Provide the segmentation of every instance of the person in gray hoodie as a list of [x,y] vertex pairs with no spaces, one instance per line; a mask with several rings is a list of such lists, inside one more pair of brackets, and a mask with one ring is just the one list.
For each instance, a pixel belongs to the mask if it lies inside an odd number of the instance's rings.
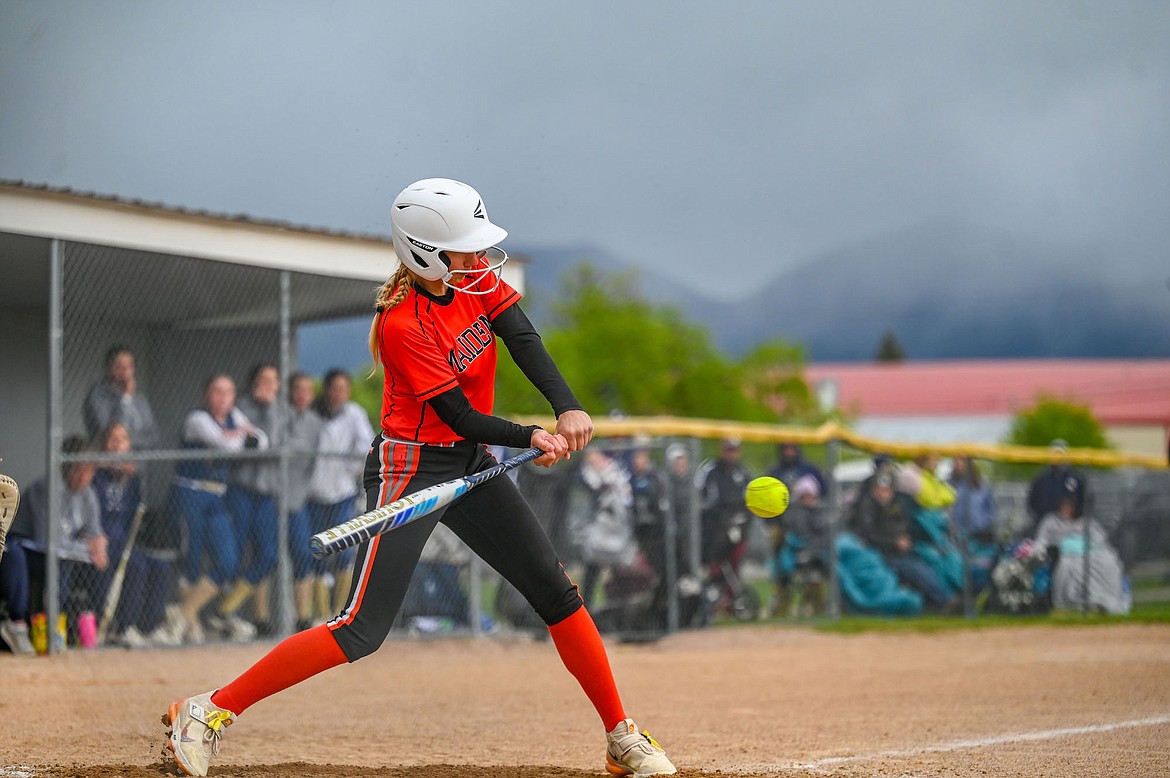
[[114,422],[125,425],[137,450],[156,448],[159,444],[159,438],[151,406],[138,384],[135,358],[130,349],[122,345],[114,345],[107,351],[104,362],[105,377],[91,387],[83,406],[83,415],[87,431],[91,439],[95,439]]
[[[55,551],[59,566],[59,605],[73,631],[80,613],[98,610],[97,597],[102,578],[101,574],[109,566],[108,541],[101,524],[101,509],[98,496],[92,485],[96,469],[93,461],[76,461],[62,464],[59,525]],[[48,477],[42,477],[32,483],[22,501],[11,533],[15,542],[21,543],[27,553],[30,578],[33,582],[33,608],[38,604],[35,592],[44,590],[45,558],[49,551],[49,506]],[[84,437],[72,434],[63,441],[62,453],[69,456],[93,451]]]

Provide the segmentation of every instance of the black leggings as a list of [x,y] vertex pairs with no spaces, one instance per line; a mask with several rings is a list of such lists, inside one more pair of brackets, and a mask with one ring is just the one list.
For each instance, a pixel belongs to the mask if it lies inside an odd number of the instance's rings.
[[[553,625],[568,617],[583,605],[576,588],[567,576],[547,534],[513,482],[504,475],[478,485],[444,511],[437,511],[359,546],[347,606],[328,625],[350,662],[374,652],[384,641],[398,613],[426,541],[440,520],[527,599],[546,624]],[[364,481],[368,511],[429,486],[486,469],[497,462],[482,445],[461,442],[449,447],[398,443],[378,437],[367,459]]]

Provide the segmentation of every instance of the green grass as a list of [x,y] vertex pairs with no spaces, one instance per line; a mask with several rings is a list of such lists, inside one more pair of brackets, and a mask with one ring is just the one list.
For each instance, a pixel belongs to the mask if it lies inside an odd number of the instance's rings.
[[[1130,613],[1122,616],[1061,611],[1040,615],[977,614],[974,619],[958,616],[879,617],[846,615],[836,620],[821,617],[800,619],[786,618],[762,618],[756,621],[740,622],[728,616],[719,616],[713,626],[728,627],[775,626],[813,628],[827,633],[856,634],[871,632],[890,633],[928,633],[944,631],[1012,627],[1045,626],[1082,626],[1124,624],[1170,624],[1170,600],[1160,599],[1152,602],[1135,602]],[[496,582],[489,577],[480,589],[485,612],[495,616],[493,608]],[[1132,583],[1134,591],[1167,589],[1167,585],[1159,578],[1145,579],[1135,578]],[[772,594],[771,581],[758,579],[747,584],[756,589],[766,610]]]
[[[1057,611],[1041,615],[978,614],[972,620],[962,616],[879,617],[846,615],[836,620],[825,618],[797,619],[787,618],[767,618],[752,622],[737,622],[727,616],[716,620],[716,626],[742,626],[759,625],[811,627],[824,632],[842,634],[857,634],[869,632],[898,633],[927,633],[943,631],[1011,627],[1042,626],[1082,626],[1124,624],[1170,624],[1170,601],[1161,600],[1150,602],[1135,602],[1129,614],[1116,616],[1095,613],[1085,614],[1075,611]],[[763,603],[767,603],[771,595],[771,584],[767,581],[757,581],[752,584],[759,592]]]
[[1170,624],[1170,602],[1135,604],[1129,615],[1084,614],[1074,611],[1054,611],[1048,614],[1015,616],[999,614],[979,614],[973,620],[962,617],[923,616],[906,618],[890,618],[845,616],[838,620],[822,620],[815,625],[819,631],[843,634],[855,634],[867,632],[911,632],[926,633],[944,631],[1012,627],[1043,626],[1086,626],[1128,624]]

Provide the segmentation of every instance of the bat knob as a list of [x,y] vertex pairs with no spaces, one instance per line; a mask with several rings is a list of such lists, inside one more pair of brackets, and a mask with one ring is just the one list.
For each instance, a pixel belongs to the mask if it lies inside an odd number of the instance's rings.
[[320,559],[326,556],[327,554],[324,543],[320,538],[312,537],[309,541],[309,548],[312,555],[315,559]]

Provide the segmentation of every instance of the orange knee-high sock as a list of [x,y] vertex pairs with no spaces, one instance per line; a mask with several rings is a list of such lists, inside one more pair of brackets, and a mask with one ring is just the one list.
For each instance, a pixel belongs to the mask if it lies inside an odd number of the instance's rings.
[[594,622],[584,606],[573,614],[549,628],[552,639],[565,666],[576,679],[600,716],[607,731],[611,730],[626,718],[604,645]]
[[212,703],[237,715],[255,703],[321,672],[346,662],[347,658],[326,625],[321,625],[291,636],[280,643],[236,679],[213,694]]

